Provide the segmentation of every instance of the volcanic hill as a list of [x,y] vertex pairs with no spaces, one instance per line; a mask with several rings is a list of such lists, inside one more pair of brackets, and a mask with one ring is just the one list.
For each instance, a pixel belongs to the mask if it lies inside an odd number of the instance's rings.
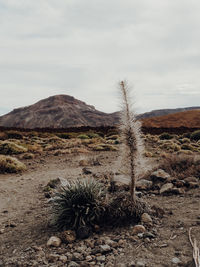
[[36,128],[65,128],[72,127],[89,126],[93,127],[114,125],[118,122],[118,118],[117,113],[108,114],[100,111],[96,110],[94,106],[89,105],[68,95],[55,95],[42,100],[32,105],[16,109],[7,114],[0,117],[0,126],[6,127],[27,128],[31,129]]

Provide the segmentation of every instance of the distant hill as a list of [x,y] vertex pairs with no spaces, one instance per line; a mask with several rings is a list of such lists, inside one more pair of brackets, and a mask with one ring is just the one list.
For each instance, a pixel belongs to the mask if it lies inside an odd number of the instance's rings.
[[27,128],[31,129],[36,128],[66,128],[70,127],[91,126],[93,127],[115,125],[118,121],[117,113],[108,114],[100,111],[96,110],[94,106],[89,105],[68,95],[56,95],[42,100],[34,104],[29,106],[16,109],[9,113],[0,117],[0,126],[7,127]]
[[142,123],[144,127],[150,128],[154,127],[159,128],[173,128],[182,127],[195,128],[200,127],[200,109],[195,109],[193,110],[189,110],[175,113],[162,116],[158,116],[149,118],[142,119]]
[[[67,95],[55,95],[42,100],[32,105],[16,109],[7,114],[0,117],[0,126],[4,127],[25,128],[31,129],[38,128],[64,128],[88,126],[92,127],[111,126],[119,124],[119,112],[109,114],[96,110],[94,106],[88,105],[85,102],[78,100],[71,96]],[[138,118],[142,120],[145,127],[177,127],[181,126],[190,127],[200,127],[199,123],[200,107],[191,107],[187,108],[167,109],[155,110],[138,115]]]
[[195,106],[193,107],[180,108],[170,109],[165,109],[155,110],[141,114],[138,115],[138,117],[139,119],[148,118],[154,117],[167,115],[186,111],[199,109],[200,111],[200,107],[195,107]]

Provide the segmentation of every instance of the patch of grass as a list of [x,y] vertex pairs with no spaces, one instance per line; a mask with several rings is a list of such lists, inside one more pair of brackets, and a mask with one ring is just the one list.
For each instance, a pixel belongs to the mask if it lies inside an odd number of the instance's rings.
[[81,134],[77,136],[77,138],[82,139],[87,139],[91,138],[87,135],[85,134]]
[[0,155],[0,173],[14,173],[21,172],[25,170],[26,170],[26,166],[21,162],[15,158],[13,157],[8,156]]
[[23,146],[13,142],[9,141],[1,141],[0,144],[0,154],[8,155],[24,153],[28,151],[28,149],[24,147]]
[[196,130],[198,131],[195,131],[191,134],[190,139],[195,141],[199,141],[200,139],[200,130]]
[[23,134],[17,131],[11,130],[6,132],[8,140],[9,139],[23,139]]
[[113,145],[107,144],[99,144],[97,145],[92,147],[94,151],[118,151],[118,148]]
[[192,148],[194,147],[189,144],[185,143],[186,144],[182,144],[181,147],[182,150],[189,150],[193,151],[194,148]]
[[169,140],[173,138],[173,136],[168,133],[163,133],[159,136],[160,140]]

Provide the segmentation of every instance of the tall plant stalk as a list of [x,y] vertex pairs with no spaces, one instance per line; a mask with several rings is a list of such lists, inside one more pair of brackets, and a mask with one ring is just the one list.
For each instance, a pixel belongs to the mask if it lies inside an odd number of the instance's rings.
[[140,132],[141,127],[139,121],[137,121],[136,116],[133,109],[129,94],[129,90],[127,82],[121,80],[120,85],[120,90],[122,98],[122,109],[120,113],[120,130],[122,142],[121,150],[122,154],[122,168],[126,167],[126,172],[130,177],[130,191],[132,200],[135,201],[136,197],[135,190],[136,192],[136,184],[138,173],[138,168],[140,168],[142,160],[143,148],[143,144],[141,136],[141,130]]

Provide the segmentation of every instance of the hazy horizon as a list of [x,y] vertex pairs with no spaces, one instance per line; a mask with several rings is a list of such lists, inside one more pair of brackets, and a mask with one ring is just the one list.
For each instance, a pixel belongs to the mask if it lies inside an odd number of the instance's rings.
[[132,86],[134,93],[135,110],[140,113],[158,109],[199,106],[200,100],[200,77],[199,73],[200,63],[200,37],[199,33],[200,23],[200,2],[196,0],[189,1],[185,0],[165,1],[155,0],[112,0],[108,1],[102,0],[91,1],[71,0],[66,1],[58,0],[45,0],[41,1],[25,0],[0,0],[0,16],[1,20],[0,35],[0,50],[1,58],[0,67],[1,71],[0,86],[1,95],[0,100],[0,116],[7,113],[16,108],[33,104],[38,101],[52,95],[63,94],[71,95],[93,106],[98,110],[110,113],[119,110],[119,102],[117,84],[120,80],[127,79]]

